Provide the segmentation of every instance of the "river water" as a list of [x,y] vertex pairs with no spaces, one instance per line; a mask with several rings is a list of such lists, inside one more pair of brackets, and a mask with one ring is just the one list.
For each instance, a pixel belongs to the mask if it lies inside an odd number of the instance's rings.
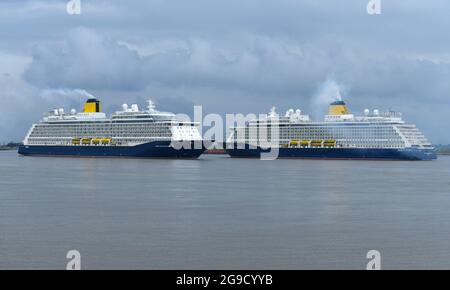
[[0,269],[66,269],[66,252],[75,249],[81,253],[81,267],[87,269],[365,269],[368,260],[365,253],[376,248],[381,254],[382,269],[450,268],[450,157],[441,157],[436,161],[423,162],[401,161],[276,160],[266,161],[243,159],[232,159],[224,155],[205,155],[197,160],[171,160],[20,157],[13,151],[1,151],[0,156]]

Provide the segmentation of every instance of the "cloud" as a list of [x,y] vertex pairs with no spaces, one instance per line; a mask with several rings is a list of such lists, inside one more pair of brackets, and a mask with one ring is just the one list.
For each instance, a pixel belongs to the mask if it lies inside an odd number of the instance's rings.
[[144,85],[142,78],[143,74],[141,61],[137,53],[104,38],[94,31],[86,28],[78,28],[69,32],[67,37],[61,41],[58,41],[38,44],[33,50],[32,55],[33,60],[30,66],[24,75],[25,80],[34,85],[45,88],[53,88],[64,87],[94,89],[108,88],[113,89],[141,89]]
[[42,42],[33,49],[31,64],[24,74],[24,78],[32,85],[42,88],[83,88],[89,90],[141,91],[150,86],[184,87],[197,88],[207,87],[219,90],[238,90],[263,97],[289,97],[301,95],[312,95],[320,84],[331,77],[349,88],[348,93],[360,95],[369,93],[379,97],[392,98],[428,92],[428,98],[439,100],[447,96],[449,87],[447,80],[450,73],[450,65],[445,62],[438,62],[406,56],[401,56],[389,51],[375,54],[368,48],[355,51],[353,42],[324,37],[306,42],[291,39],[272,37],[243,33],[225,35],[221,38],[189,38],[159,37],[143,43],[129,43],[108,38],[94,30],[85,28],[76,28],[60,41]]
[[64,107],[67,108],[75,108],[79,109],[80,104],[84,101],[88,93],[82,90],[68,89],[42,90],[30,85],[13,75],[6,75],[2,74],[0,77],[0,86],[2,89],[0,93],[0,143],[5,142],[22,140],[31,125],[41,119],[44,113],[54,108]]
[[29,83],[40,88],[83,88],[91,90],[106,90],[139,91],[150,85],[158,85],[174,87],[209,87],[223,90],[228,89],[240,90],[265,96],[308,94],[329,75],[339,73],[343,78],[349,75],[349,80],[354,76],[341,69],[341,63],[349,70],[357,68],[351,61],[347,50],[337,41],[329,39],[306,43],[291,39],[264,36],[246,33],[224,34],[221,38],[175,37],[159,37],[143,43],[130,43],[105,37],[95,30],[86,28],[76,28],[68,33],[66,37],[58,41],[41,42],[32,50],[32,62],[23,76]]

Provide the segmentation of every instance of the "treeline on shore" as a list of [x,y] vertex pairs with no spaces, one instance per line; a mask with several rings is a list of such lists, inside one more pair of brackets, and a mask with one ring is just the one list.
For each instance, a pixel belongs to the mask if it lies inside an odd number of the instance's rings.
[[450,145],[435,145],[436,148],[438,152],[438,154],[445,155],[450,155]]
[[18,147],[21,143],[13,142],[10,142],[6,143],[0,143],[0,150],[8,150],[17,149]]

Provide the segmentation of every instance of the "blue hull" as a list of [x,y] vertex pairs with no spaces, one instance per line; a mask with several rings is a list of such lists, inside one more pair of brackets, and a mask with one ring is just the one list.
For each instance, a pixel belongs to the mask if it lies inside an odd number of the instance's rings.
[[61,146],[21,145],[18,150],[19,154],[27,156],[62,156],[85,157],[124,157],[147,158],[181,158],[194,159],[199,157],[205,150],[202,143],[200,149],[195,149],[193,141],[191,144],[191,149],[176,149],[171,146],[169,141],[155,141],[135,146]]
[[[372,149],[350,148],[279,148],[278,158],[297,158],[332,159],[370,159],[393,160],[433,160],[437,158],[436,150],[432,149],[418,149],[414,148],[398,149]],[[229,148],[226,147],[226,152],[232,157],[255,158],[260,158],[262,152],[271,152],[268,150],[259,148],[250,148],[248,144],[241,145],[242,148],[228,144]]]

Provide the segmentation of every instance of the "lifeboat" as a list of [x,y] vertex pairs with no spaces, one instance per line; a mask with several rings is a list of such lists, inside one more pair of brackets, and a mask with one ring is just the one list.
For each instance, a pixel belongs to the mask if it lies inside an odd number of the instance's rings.
[[85,145],[90,145],[92,139],[90,138],[83,138],[82,140],[82,144]]
[[322,145],[322,140],[312,140],[311,142],[311,146],[314,147],[321,147]]
[[303,140],[300,142],[300,146],[305,147],[309,146],[309,140]]
[[111,140],[110,138],[103,138],[102,140],[101,138],[101,143],[104,145],[108,144],[112,141]]
[[297,140],[291,140],[289,144],[290,147],[297,147],[299,145],[299,141]]
[[325,146],[323,147],[335,147],[336,143],[336,140],[325,140],[323,145]]

